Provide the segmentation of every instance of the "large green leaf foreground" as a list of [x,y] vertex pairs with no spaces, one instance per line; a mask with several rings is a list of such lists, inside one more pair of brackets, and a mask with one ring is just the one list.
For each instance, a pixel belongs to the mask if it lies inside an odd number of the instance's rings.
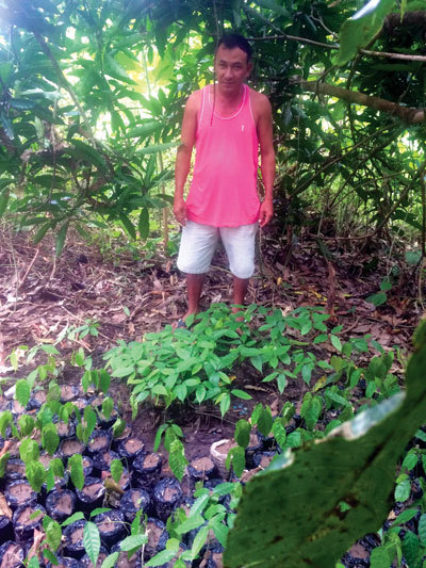
[[377,531],[386,519],[391,507],[396,467],[408,442],[426,419],[426,322],[422,322],[415,335],[415,350],[407,366],[405,394],[401,393],[364,412],[332,432],[325,440],[281,457],[274,466],[252,480],[245,488],[238,510],[234,528],[230,531],[224,558],[225,568],[253,567],[314,568],[331,568],[357,539],[370,532]]

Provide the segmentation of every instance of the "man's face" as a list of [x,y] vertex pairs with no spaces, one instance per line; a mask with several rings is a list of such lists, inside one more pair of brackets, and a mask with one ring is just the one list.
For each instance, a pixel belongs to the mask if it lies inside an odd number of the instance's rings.
[[242,85],[249,75],[252,69],[252,63],[247,61],[247,54],[238,47],[229,49],[220,44],[217,50],[214,63],[215,72],[220,90],[225,93],[235,93],[239,92]]

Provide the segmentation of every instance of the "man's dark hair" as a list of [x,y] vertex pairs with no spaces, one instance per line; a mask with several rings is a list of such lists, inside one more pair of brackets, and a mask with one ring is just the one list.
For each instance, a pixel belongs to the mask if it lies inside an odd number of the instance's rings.
[[253,51],[251,46],[246,38],[239,34],[233,33],[225,33],[221,38],[217,44],[217,48],[222,45],[228,49],[232,49],[237,47],[247,54],[247,62],[251,61]]

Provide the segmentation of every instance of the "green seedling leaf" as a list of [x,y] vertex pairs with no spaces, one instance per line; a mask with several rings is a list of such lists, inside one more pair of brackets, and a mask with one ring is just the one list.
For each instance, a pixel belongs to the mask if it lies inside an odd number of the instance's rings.
[[426,546],[426,513],[425,513],[420,517],[418,527],[418,532],[420,541],[423,546]]
[[106,417],[104,418],[109,419],[114,408],[114,402],[112,398],[110,397],[106,397],[102,404],[102,414]]
[[420,546],[419,538],[411,531],[407,531],[402,541],[402,552],[407,562],[408,566],[415,566]]
[[252,396],[244,391],[243,391],[239,389],[232,389],[231,392],[233,395],[241,399],[246,400],[251,400],[252,398]]
[[120,551],[130,552],[139,548],[146,544],[148,542],[148,538],[146,534],[137,534],[126,537],[120,544]]
[[59,547],[61,543],[62,535],[62,531],[61,527],[59,523],[53,519],[47,516],[43,517],[43,526],[48,544],[52,551],[56,551]]
[[32,433],[35,426],[35,421],[33,417],[26,414],[24,414],[19,417],[18,422],[20,433],[22,437],[28,436]]
[[111,378],[110,374],[106,371],[104,369],[100,369],[102,370],[99,370],[99,383],[98,388],[105,394],[107,393],[110,386]]
[[11,412],[9,411],[5,411],[1,413],[0,414],[0,433],[4,439],[5,437],[6,439],[6,430],[9,425],[13,423],[13,416]]
[[94,510],[90,512],[90,518],[92,518],[100,514],[107,512],[111,510],[111,508],[105,507],[98,507],[100,508],[95,508]]
[[83,512],[77,512],[75,513],[69,517],[64,521],[63,522],[61,526],[64,527],[65,527],[73,523],[83,519],[85,518]]
[[366,301],[371,303],[376,307],[377,307],[386,303],[387,301],[387,294],[382,291],[377,293],[373,294],[366,298]]
[[39,447],[38,443],[34,440],[27,438],[20,443],[19,449],[20,457],[23,462],[28,463],[34,460],[38,460],[40,454]]
[[47,477],[47,473],[42,463],[37,461],[29,461],[26,465],[26,476],[32,488],[36,493],[40,492],[42,486],[45,482]]
[[197,557],[201,549],[204,545],[207,539],[209,531],[209,528],[207,524],[206,526],[202,527],[195,537],[193,543],[191,551],[193,559]]
[[342,344],[340,339],[338,336],[331,334],[330,337],[330,341],[331,343],[335,348],[338,352],[342,352]]
[[141,210],[141,211],[138,222],[138,228],[141,240],[145,240],[148,238],[149,234],[150,225],[149,224],[149,212],[147,208],[146,207]]
[[111,463],[111,473],[113,480],[118,484],[120,480],[124,469],[121,460],[117,459],[113,459]]
[[203,525],[206,521],[200,514],[191,515],[186,521],[184,521],[177,527],[176,532],[180,535],[186,534],[186,533],[196,529]]
[[68,468],[70,468],[70,473],[71,479],[75,487],[80,490],[84,487],[84,473],[82,460],[82,456],[79,454],[75,454],[68,459]]
[[38,558],[35,556],[33,556],[28,563],[27,568],[40,568],[40,566]]
[[97,525],[90,521],[85,524],[83,534],[83,543],[85,550],[91,561],[94,566],[96,566],[100,550],[100,546],[101,544],[99,531]]
[[21,379],[16,382],[15,398],[24,408],[28,404],[31,394],[31,389],[29,384],[26,379]]
[[394,495],[395,499],[395,501],[399,502],[403,502],[405,501],[409,498],[411,490],[411,486],[410,479],[407,477],[397,484]]
[[124,431],[126,427],[126,422],[121,418],[117,418],[112,427],[113,436],[115,437],[119,437]]
[[248,446],[250,438],[251,426],[247,420],[242,419],[237,422],[235,430],[235,436],[234,434],[235,439],[239,445],[244,448]]
[[245,453],[244,448],[240,447],[241,446],[237,446],[232,448],[228,453],[225,464],[227,469],[231,468],[231,463],[234,472],[237,477],[241,476],[244,470],[245,466]]
[[[343,424],[319,443],[282,455],[265,471],[253,478],[244,488],[234,525],[229,534],[223,562],[228,568],[239,568],[245,565],[262,568],[281,566],[288,568],[328,568],[334,565],[354,542],[368,532],[376,532],[386,519],[393,503],[394,473],[407,444],[424,421],[426,413],[426,383],[424,379],[426,364],[426,321],[416,333],[416,349],[407,366],[405,394],[399,393],[373,407],[362,412],[351,421]],[[409,565],[418,551],[419,540],[413,533],[407,532],[403,542],[403,552]],[[347,512],[341,509],[341,502],[351,505]]]
[[55,424],[51,423],[43,426],[42,431],[41,443],[43,448],[47,451],[49,455],[53,455],[58,447],[60,439],[58,434],[56,428]]
[[119,555],[119,552],[114,552],[106,557],[101,566],[101,568],[114,568],[118,559]]
[[169,464],[172,471],[178,480],[181,481],[185,472],[185,469],[188,462],[184,454],[184,449],[183,445],[181,441],[177,439],[170,443],[169,456]]
[[271,431],[273,423],[273,418],[269,407],[263,407],[259,415],[257,422],[257,426],[261,434],[265,436],[269,435]]
[[145,565],[147,568],[154,567],[163,566],[172,560],[176,556],[176,552],[173,550],[163,550],[150,559]]
[[392,560],[389,553],[388,549],[384,547],[378,547],[373,549],[371,553],[370,562],[370,568],[390,568]]
[[4,477],[6,472],[6,468],[9,457],[10,459],[10,454],[11,453],[7,452],[1,456],[0,459],[0,478]]

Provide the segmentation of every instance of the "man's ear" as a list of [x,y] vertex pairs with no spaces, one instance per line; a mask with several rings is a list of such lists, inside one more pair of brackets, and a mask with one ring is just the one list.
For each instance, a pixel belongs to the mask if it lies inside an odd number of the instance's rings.
[[251,61],[249,61],[247,65],[247,68],[246,77],[250,77],[249,76],[251,73],[253,69],[253,62]]

